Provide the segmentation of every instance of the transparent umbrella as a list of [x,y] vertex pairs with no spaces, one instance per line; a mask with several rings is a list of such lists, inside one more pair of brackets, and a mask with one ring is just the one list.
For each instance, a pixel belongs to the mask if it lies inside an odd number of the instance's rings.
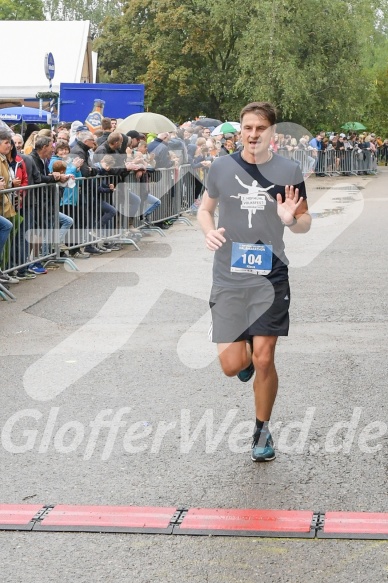
[[157,134],[167,132],[172,132],[177,130],[177,126],[170,120],[166,117],[160,114],[149,112],[143,112],[141,113],[137,113],[127,117],[117,126],[117,131],[126,134],[128,131],[135,130],[142,133],[152,133]]

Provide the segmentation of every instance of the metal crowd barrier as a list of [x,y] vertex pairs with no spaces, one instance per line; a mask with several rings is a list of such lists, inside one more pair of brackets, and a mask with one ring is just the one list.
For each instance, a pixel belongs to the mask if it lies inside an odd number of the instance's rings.
[[296,149],[291,151],[287,150],[278,150],[278,154],[289,159],[295,160],[300,166],[302,172],[305,177],[312,173],[329,176],[342,175],[375,174],[377,171],[377,155],[368,150],[336,150],[334,149],[322,151],[300,150]]
[[177,184],[178,180],[176,175],[175,168],[161,168],[159,169],[149,169],[146,174],[141,179],[137,179],[134,173],[129,174],[125,179],[126,188],[140,199],[140,205],[135,215],[137,218],[136,224],[139,224],[141,218],[147,210],[147,197],[148,193],[160,200],[161,204],[155,211],[152,216],[152,222],[157,223],[175,218],[179,215],[180,207],[179,190]]
[[[206,187],[208,169],[195,170],[189,163],[176,168],[152,169],[138,176],[133,172],[123,178],[120,174],[76,179],[75,188],[63,187],[59,184],[43,184],[0,191],[0,215],[7,214],[4,203],[9,200],[15,215],[9,217],[13,227],[2,256],[0,267],[5,273],[23,272],[33,263],[56,261],[68,262],[73,269],[78,269],[69,255],[62,252],[64,244],[71,253],[86,246],[109,240],[132,244],[137,248],[136,228],[154,230],[165,236],[158,226],[165,221],[182,221],[190,225],[190,221],[181,214],[193,209]],[[328,150],[313,156],[309,150],[278,150],[279,154],[297,162],[305,176],[313,172],[327,176],[372,173],[377,172],[377,156],[365,149],[360,152]],[[161,202],[144,224],[143,219],[150,205],[149,194]],[[0,295],[14,297],[7,289],[1,286]]]
[[[189,190],[191,186],[191,179],[188,170],[192,166],[188,165],[179,167],[154,169],[149,169],[144,177],[140,180],[136,179],[135,175],[131,173],[125,180],[128,185],[129,191],[137,195],[140,200],[140,206],[136,216],[135,225],[148,230],[150,224],[151,228],[166,221],[183,222],[190,225],[190,221],[181,215],[185,209],[186,202],[191,196]],[[160,205],[152,214],[148,221],[148,226],[141,225],[143,216],[147,211],[148,204],[147,199],[148,193],[160,201]]]
[[[136,227],[151,229],[166,235],[156,226],[161,222],[171,220],[192,224],[182,214],[186,209],[182,207],[182,200],[192,200],[191,187],[192,174],[188,171],[191,167],[150,170],[146,175],[139,179],[132,173],[123,178],[119,174],[86,178],[77,178],[74,187],[63,186],[59,183],[53,184],[43,184],[0,191],[0,214],[4,216],[5,201],[8,196],[14,216],[9,218],[13,227],[2,256],[0,268],[6,273],[18,272],[19,277],[34,263],[55,261],[66,262],[74,269],[78,269],[72,259],[73,254],[86,246],[109,240],[132,244],[138,249],[136,234]],[[150,206],[147,200],[149,193],[160,201],[160,205],[152,214],[146,227],[142,222],[143,216]],[[0,295],[11,295],[3,285],[0,289]]]
[[[9,273],[17,270],[23,272],[30,265],[39,261],[47,261],[56,256],[56,247],[59,247],[59,202],[56,185],[40,184],[40,185],[21,187],[0,191],[0,214],[12,222],[12,231],[6,243],[1,261],[1,268],[4,272]],[[5,209],[6,196],[12,206]]]
[[[0,213],[11,221],[13,227],[4,249],[0,267],[5,273],[14,274],[22,278],[31,265],[42,262],[47,265],[51,261],[68,263],[73,269],[78,269],[69,253],[80,248],[106,239],[119,238],[122,233],[116,211],[111,204],[112,195],[108,185],[117,183],[117,176],[99,177],[87,179],[77,179],[74,188],[61,186],[61,183],[30,186],[0,191]],[[12,204],[11,209],[5,209],[5,199]],[[65,246],[66,254],[60,252]],[[128,242],[136,244],[130,238]],[[103,204],[108,203],[109,207]]]
[[322,164],[322,159],[319,152],[314,155],[311,151],[298,149],[293,150],[279,149],[277,153],[281,156],[294,161],[297,162],[301,169],[301,171],[304,177],[308,176],[314,172],[319,173],[321,172]]
[[207,185],[208,168],[199,168],[201,169],[193,168],[190,164],[186,164],[179,168],[180,178],[179,180],[181,192],[181,212],[189,211],[192,215],[196,211],[194,202],[199,201]]
[[381,145],[377,150],[377,161],[380,161],[381,164],[387,165],[388,163],[388,147],[385,145]]
[[88,178],[77,178],[75,187],[71,189],[60,188],[60,198],[59,207],[61,212],[73,219],[73,226],[68,232],[65,243],[70,253],[75,252],[89,245],[95,245],[101,242],[120,239],[132,243],[138,248],[130,237],[126,238],[124,236],[128,230],[123,227],[120,213],[123,209],[117,207],[117,189],[120,182],[118,175],[107,175]]

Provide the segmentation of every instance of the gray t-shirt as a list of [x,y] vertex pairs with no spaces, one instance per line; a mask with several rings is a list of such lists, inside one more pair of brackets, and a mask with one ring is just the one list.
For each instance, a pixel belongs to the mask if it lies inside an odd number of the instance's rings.
[[[285,199],[285,185],[293,185],[299,189],[299,196],[306,198],[305,186],[299,165],[295,162],[274,154],[271,160],[266,163],[258,165],[248,163],[242,158],[241,152],[216,159],[210,168],[207,183],[207,190],[210,198],[219,199],[219,213],[218,228],[224,227],[226,241],[220,249],[215,252],[213,268],[213,284],[226,288],[249,287],[257,285],[259,277],[266,277],[272,282],[288,280],[288,261],[285,255],[283,237],[284,227],[277,213],[276,196],[279,192]],[[231,271],[232,253],[232,242],[260,244],[273,246],[272,269],[268,275],[260,275],[256,273]]]

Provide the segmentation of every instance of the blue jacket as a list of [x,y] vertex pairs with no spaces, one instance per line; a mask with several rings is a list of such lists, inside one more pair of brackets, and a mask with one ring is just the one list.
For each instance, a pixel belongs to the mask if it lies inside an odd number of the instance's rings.
[[[60,206],[69,205],[77,206],[78,202],[79,195],[78,190],[78,181],[73,188],[65,187],[63,193],[60,203]],[[80,170],[75,167],[70,158],[66,159],[66,174],[73,174],[75,178],[81,178],[82,174]],[[62,157],[54,156],[50,159],[49,170],[52,171],[52,167],[54,162],[59,160],[62,161]]]
[[312,138],[309,143],[309,145],[315,149],[320,150],[322,150],[322,141],[318,141],[316,138]]

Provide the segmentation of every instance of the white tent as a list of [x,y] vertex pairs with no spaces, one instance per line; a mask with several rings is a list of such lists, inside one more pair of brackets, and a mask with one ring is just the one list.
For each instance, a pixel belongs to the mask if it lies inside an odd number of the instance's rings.
[[0,96],[2,100],[15,98],[22,99],[34,98],[38,92],[49,92],[49,80],[45,77],[44,66],[44,60],[47,53],[53,53],[55,65],[55,73],[52,83],[52,91],[59,92],[59,83],[91,83],[95,82],[96,73],[94,65],[97,58],[92,58],[91,43],[89,35],[90,21],[0,21],[0,36],[3,47],[13,48],[13,50],[7,50],[2,61]]

